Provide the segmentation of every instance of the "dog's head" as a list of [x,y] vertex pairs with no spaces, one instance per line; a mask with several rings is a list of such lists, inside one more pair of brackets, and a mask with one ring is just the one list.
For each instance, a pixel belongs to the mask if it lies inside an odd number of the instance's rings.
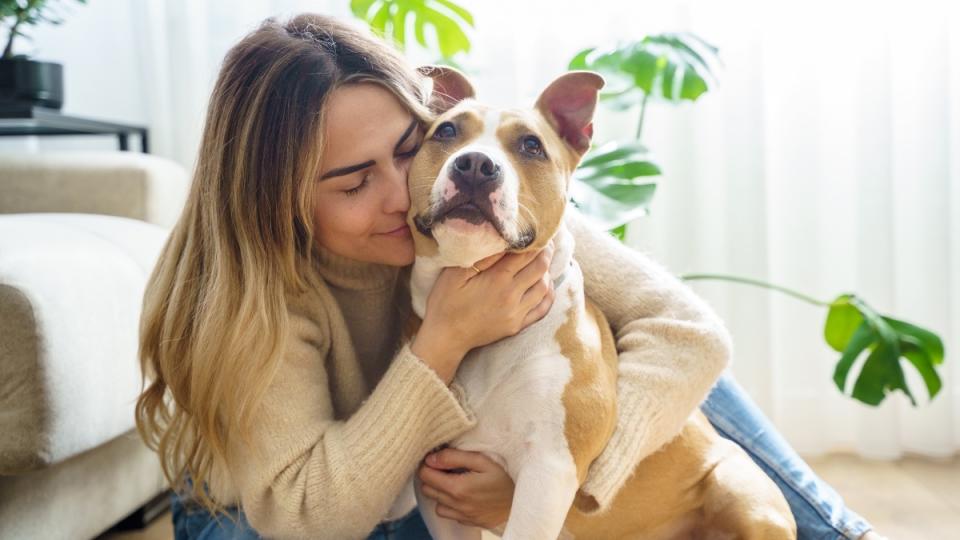
[[485,257],[505,250],[515,252],[540,249],[553,237],[562,220],[572,173],[589,147],[592,135],[592,120],[603,78],[593,72],[569,72],[557,78],[544,89],[531,110],[502,110],[483,105],[475,100],[473,87],[463,74],[451,68],[430,66],[420,70],[433,80],[432,106],[440,113],[426,133],[421,149],[412,162],[409,175],[411,205],[408,217],[418,256],[441,257],[445,266],[467,266]]

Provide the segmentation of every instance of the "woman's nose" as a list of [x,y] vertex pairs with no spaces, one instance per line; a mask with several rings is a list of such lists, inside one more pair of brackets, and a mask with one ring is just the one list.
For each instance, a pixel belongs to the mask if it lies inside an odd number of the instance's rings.
[[389,184],[391,187],[387,196],[387,212],[405,212],[410,206],[408,183],[407,175],[409,170],[403,161],[397,161],[391,169]]

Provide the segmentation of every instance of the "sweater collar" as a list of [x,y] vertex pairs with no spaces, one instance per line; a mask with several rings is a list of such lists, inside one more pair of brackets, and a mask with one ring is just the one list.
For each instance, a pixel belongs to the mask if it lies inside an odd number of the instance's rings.
[[317,246],[314,259],[317,270],[328,284],[344,289],[359,290],[365,290],[380,289],[393,286],[400,267],[352,259],[338,254],[322,246]]

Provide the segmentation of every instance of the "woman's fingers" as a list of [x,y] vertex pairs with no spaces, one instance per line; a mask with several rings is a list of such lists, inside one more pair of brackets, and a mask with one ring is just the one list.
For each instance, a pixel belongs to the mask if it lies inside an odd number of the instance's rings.
[[439,516],[457,521],[464,525],[473,525],[464,514],[448,506],[439,503],[436,511]]
[[548,248],[544,248],[524,267],[518,272],[515,278],[518,284],[528,289],[546,276],[549,277],[549,270],[551,262],[552,250]]
[[425,461],[427,465],[436,469],[467,469],[473,471],[480,471],[487,470],[490,466],[491,461],[482,452],[466,451],[451,447],[447,447],[440,450],[433,452],[426,456]]
[[532,250],[520,253],[508,253],[494,264],[490,266],[491,271],[504,272],[511,276],[515,275],[528,265],[534,259],[539,255],[540,251],[536,250]]
[[549,281],[549,286],[542,281],[533,286],[525,293],[521,303],[524,305],[536,304],[527,312],[522,324],[522,329],[543,318],[550,310],[555,298],[555,291],[548,275],[544,280]]
[[[484,258],[478,261],[472,265],[482,272],[495,264],[508,254],[504,250],[504,252],[497,253]],[[471,273],[475,273],[471,268],[467,268]]]
[[421,466],[419,472],[420,478],[425,486],[429,486],[438,491],[445,493],[450,497],[455,500],[459,498],[460,494],[455,482],[457,475],[452,473],[447,473],[440,470],[433,469],[428,466]]
[[440,504],[452,508],[457,506],[457,501],[446,493],[436,489],[429,485],[424,483],[421,487],[423,495],[436,501]]

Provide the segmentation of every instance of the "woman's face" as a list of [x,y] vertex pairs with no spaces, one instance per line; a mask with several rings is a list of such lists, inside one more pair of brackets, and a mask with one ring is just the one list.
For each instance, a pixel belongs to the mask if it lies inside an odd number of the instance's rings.
[[328,95],[325,114],[324,141],[320,178],[315,189],[313,209],[317,242],[326,249],[347,258],[396,266],[412,265],[414,258],[414,243],[405,219],[410,204],[407,182],[408,167],[421,142],[422,132],[416,118],[386,89],[370,82],[344,85]]

